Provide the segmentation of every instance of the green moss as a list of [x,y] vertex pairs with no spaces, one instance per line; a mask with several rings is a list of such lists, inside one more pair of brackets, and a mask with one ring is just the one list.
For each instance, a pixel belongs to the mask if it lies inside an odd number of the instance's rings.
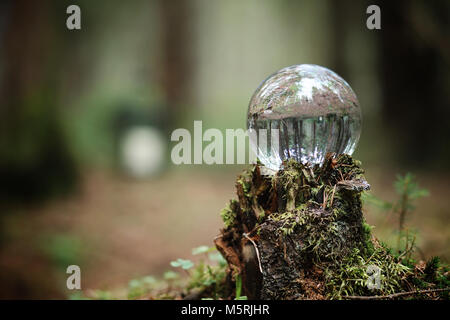
[[248,197],[250,197],[250,192],[252,179],[252,175],[254,170],[254,166],[251,170],[244,170],[243,172],[238,178],[236,183],[242,185],[243,190],[244,194]]
[[372,240],[372,235],[371,231],[373,228],[373,226],[371,226],[365,222],[363,222],[363,228],[365,245],[364,247],[366,251],[363,253],[367,256],[369,256],[373,254],[375,250]]
[[[325,282],[327,290],[327,296],[331,299],[340,299],[346,296],[363,295],[387,295],[402,291],[402,280],[412,274],[411,269],[399,262],[382,246],[377,246],[371,255],[367,256],[355,248],[351,254],[349,255],[338,264],[334,264],[325,269]],[[374,270],[379,269],[379,283],[376,282],[376,275],[371,275],[370,269]],[[369,282],[373,284],[373,288],[369,289]]]
[[231,226],[235,223],[236,216],[236,212],[233,211],[232,208],[235,205],[237,205],[237,201],[235,200],[231,200],[229,204],[220,212],[220,214],[225,226],[225,228],[229,228]]
[[[254,234],[262,236],[261,229],[265,222],[275,227],[273,239],[278,239],[280,246],[288,240],[290,244],[295,240],[295,255],[306,274],[318,269],[322,271],[311,278],[322,282],[324,289],[321,294],[330,299],[342,299],[348,296],[365,295],[363,296],[385,295],[414,290],[449,287],[449,273],[436,258],[430,260],[427,264],[422,266],[412,259],[410,254],[413,244],[408,252],[394,253],[392,249],[372,237],[372,227],[366,223],[362,214],[361,192],[367,189],[361,162],[348,155],[330,155],[321,167],[301,164],[291,159],[283,162],[283,168],[271,177],[260,177],[255,167],[246,171],[237,179],[239,202],[221,212],[227,228],[231,228],[236,218],[235,212],[242,216],[238,223],[247,223],[241,220],[257,218],[258,224]],[[374,282],[374,270],[380,273],[376,275],[380,282]],[[442,292],[441,297],[448,297],[448,292]],[[261,179],[267,179],[267,187]],[[246,225],[249,230],[254,227]]]
[[440,258],[436,256],[434,257],[431,258],[431,259],[427,261],[426,266],[424,270],[425,278],[428,281],[435,281],[436,279],[437,271],[439,267],[440,263]]
[[305,210],[306,205],[302,205],[293,211],[288,211],[281,214],[273,215],[269,218],[273,221],[280,223],[280,228],[281,232],[285,235],[289,235],[294,231],[297,226],[304,225],[307,221],[306,217],[303,213],[303,210]]
[[[236,182],[239,201],[233,200],[220,212],[231,246],[238,246],[241,242],[238,237],[246,229],[258,246],[258,238],[263,237],[263,224],[271,225],[270,236],[279,241],[280,247],[288,241],[294,244],[296,262],[303,272],[294,282],[302,284],[309,281],[317,282],[321,288],[320,296],[331,299],[343,299],[347,296],[359,296],[387,295],[407,291],[446,288],[450,287],[450,269],[435,256],[426,263],[418,263],[411,258],[410,252],[395,252],[389,247],[372,236],[372,227],[366,223],[362,214],[361,190],[341,188],[342,181],[363,180],[363,170],[360,162],[347,155],[341,155],[335,158],[329,157],[322,167],[310,167],[291,160],[285,162],[283,170],[278,171],[275,176],[261,177],[254,166],[240,175]],[[196,292],[195,298],[212,299],[243,299],[241,278],[238,267],[232,263],[228,265],[219,252],[207,256],[210,261],[199,261],[195,265],[187,260],[179,259],[172,266],[181,267],[188,277],[183,279],[173,272],[167,272],[162,280],[146,277],[129,281],[128,298],[150,297],[157,299],[179,299]],[[212,248],[202,246],[193,250],[193,254],[208,255]],[[379,270],[379,286],[367,285],[373,277],[374,269]],[[435,293],[433,298],[449,299],[449,291]],[[315,295],[308,295],[308,285],[295,292],[314,299]],[[283,287],[278,289],[287,292],[298,290],[296,285],[291,288]],[[107,293],[98,291],[94,298],[108,297]],[[424,294],[415,298],[431,298]],[[289,261],[288,270],[293,270]]]
[[186,287],[188,291],[197,290],[205,291],[205,295],[208,295],[215,299],[217,299],[224,296],[223,291],[223,282],[226,276],[225,267],[224,263],[217,266],[213,266],[201,261],[193,269],[191,273],[189,278],[187,287]]

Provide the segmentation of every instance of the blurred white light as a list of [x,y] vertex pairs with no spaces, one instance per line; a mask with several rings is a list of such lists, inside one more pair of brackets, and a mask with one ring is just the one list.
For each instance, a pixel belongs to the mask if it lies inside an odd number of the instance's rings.
[[124,135],[121,140],[120,146],[121,158],[122,163],[128,173],[138,178],[155,175],[163,169],[166,156],[166,144],[164,140],[164,137],[160,131],[149,126],[136,126],[130,128]]

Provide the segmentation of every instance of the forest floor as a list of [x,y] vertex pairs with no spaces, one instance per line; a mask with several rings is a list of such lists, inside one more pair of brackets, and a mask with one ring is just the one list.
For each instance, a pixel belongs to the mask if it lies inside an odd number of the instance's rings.
[[[235,198],[234,183],[242,168],[235,168],[222,171],[206,170],[173,170],[154,180],[138,182],[101,170],[85,170],[78,192],[63,199],[53,200],[38,207],[18,208],[2,216],[2,239],[0,255],[0,298],[66,298],[71,293],[66,289],[66,277],[65,268],[70,264],[78,264],[82,269],[82,289],[123,290],[131,279],[148,275],[160,276],[166,271],[171,269],[169,262],[178,258],[191,258],[191,249],[203,245],[213,246],[212,240],[218,233],[223,224],[219,212],[231,198]],[[450,177],[416,174],[419,184],[430,191],[430,196],[419,200],[416,209],[406,222],[407,227],[418,232],[417,244],[420,249],[418,259],[439,255],[445,263],[450,261],[450,229],[449,218],[450,199],[448,195]],[[368,223],[375,226],[374,236],[395,246],[397,217],[366,204],[364,212]],[[396,172],[374,168],[366,168],[366,177],[372,187],[372,193],[381,199],[390,200],[395,198],[394,189],[392,185]]]

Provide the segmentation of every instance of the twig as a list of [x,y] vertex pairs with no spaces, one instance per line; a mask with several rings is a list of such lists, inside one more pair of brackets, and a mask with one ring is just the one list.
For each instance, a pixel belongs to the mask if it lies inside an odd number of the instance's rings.
[[324,189],[323,194],[323,203],[322,205],[324,210],[325,210],[327,201],[328,200],[328,196],[325,191]]
[[261,273],[263,273],[263,272],[260,259],[259,251],[257,246],[255,242],[249,237],[247,233],[243,233],[244,237],[246,237],[253,245],[255,249],[258,261],[259,268]]
[[388,295],[378,296],[346,296],[342,297],[345,299],[354,300],[369,300],[386,299],[390,299],[399,297],[404,296],[419,294],[428,293],[438,292],[449,291],[450,287],[446,288],[440,289],[433,289],[414,291],[402,292]]
[[336,189],[336,184],[333,189],[333,191],[331,199],[330,207],[332,207],[335,193]]
[[338,171],[341,177],[341,181],[345,180],[343,176],[341,171],[338,169]]

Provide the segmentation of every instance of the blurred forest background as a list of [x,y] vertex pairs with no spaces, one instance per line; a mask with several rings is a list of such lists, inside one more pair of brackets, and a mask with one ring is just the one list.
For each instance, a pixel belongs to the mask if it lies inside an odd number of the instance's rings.
[[[280,68],[295,64],[311,63],[329,67],[348,81],[358,96],[364,116],[361,140],[354,156],[362,161],[374,196],[388,200],[396,199],[393,182],[397,173],[414,172],[421,186],[430,191],[430,195],[420,200],[406,222],[409,229],[416,230],[420,259],[438,255],[449,262],[450,122],[450,1],[432,1],[271,1],[143,0],[123,1],[9,0],[0,3],[0,298],[66,298],[70,293],[66,288],[66,267],[74,263],[82,268],[82,289],[111,289],[123,287],[133,277],[162,274],[175,258],[189,258],[191,248],[212,242],[222,225],[219,212],[234,195],[234,180],[245,165],[172,165],[170,161],[170,132],[177,127],[192,129],[193,120],[203,120],[203,128],[245,128],[247,106],[251,96],[261,81]],[[367,205],[365,214],[377,237],[394,244],[398,217]],[[68,30],[66,8],[73,3],[81,7],[81,30]],[[366,9],[372,3],[381,7],[381,30],[368,30]],[[154,146],[145,150],[145,142]]]

